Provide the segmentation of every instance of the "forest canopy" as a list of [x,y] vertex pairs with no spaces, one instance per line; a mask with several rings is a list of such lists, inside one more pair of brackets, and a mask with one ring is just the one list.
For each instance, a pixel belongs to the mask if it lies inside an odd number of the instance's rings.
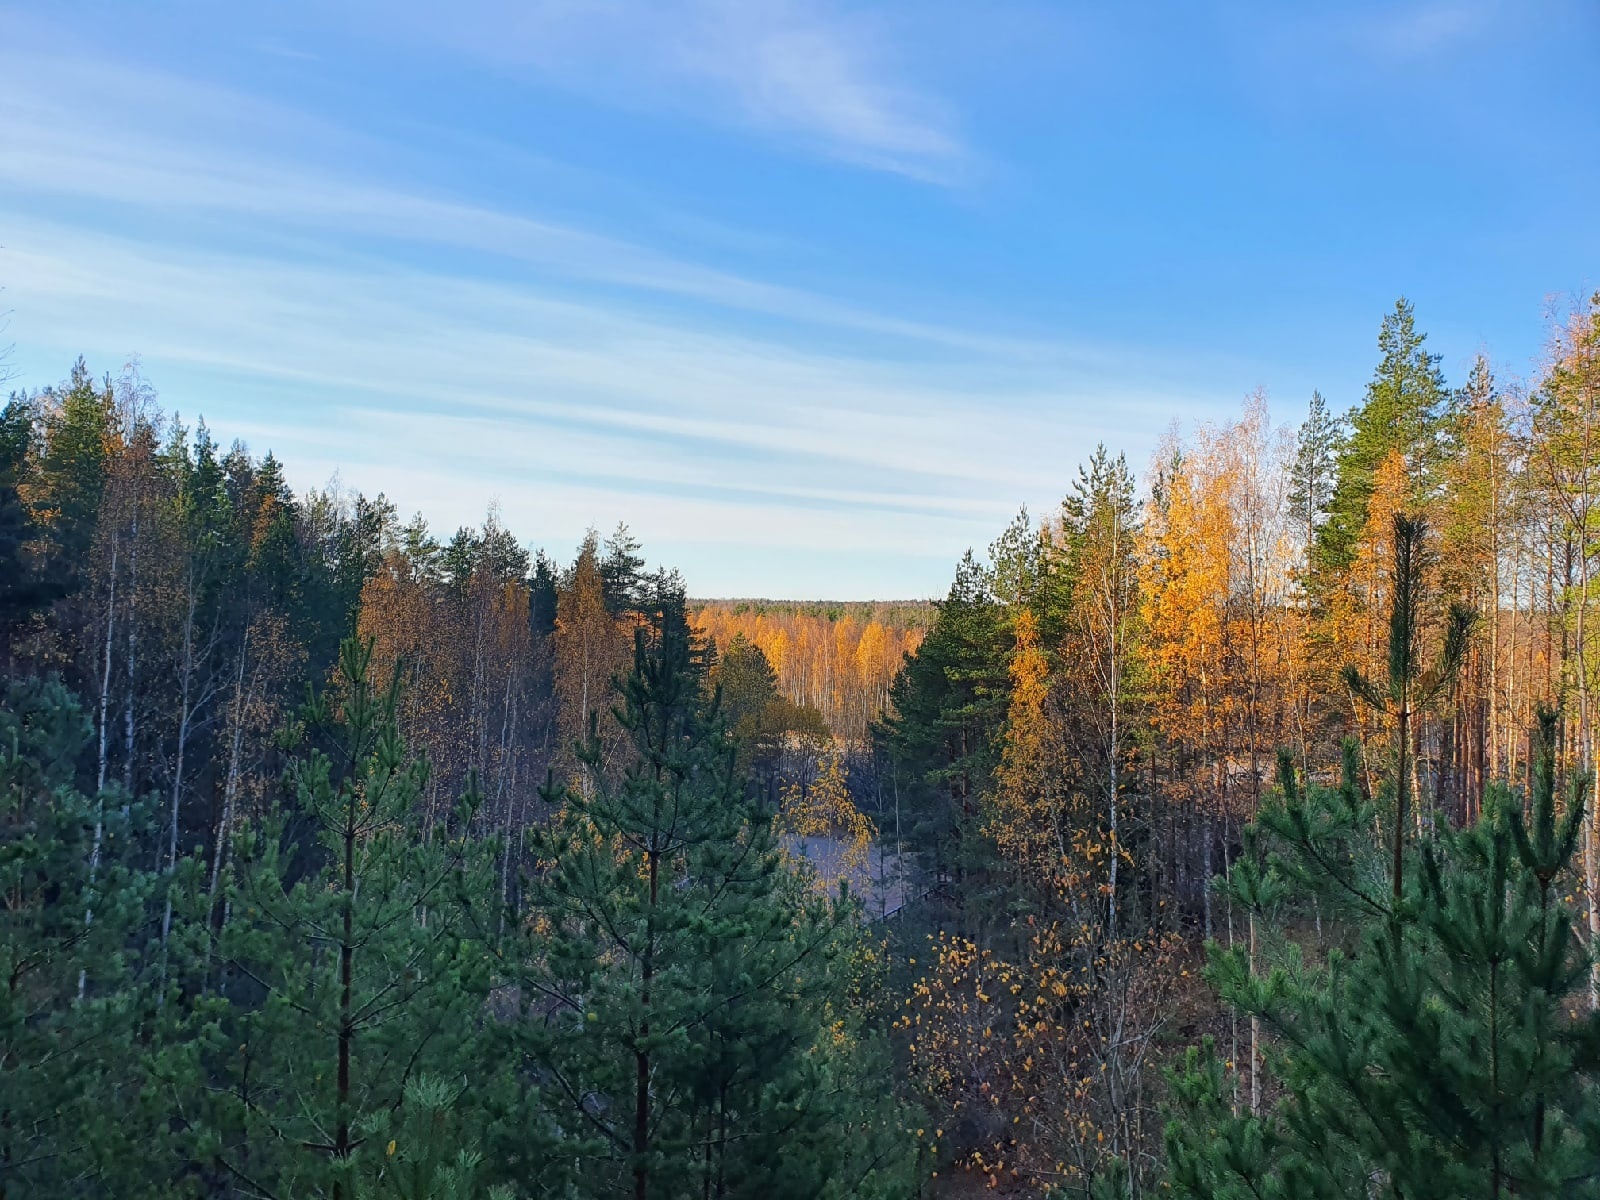
[[1600,848],[1595,813],[1594,503],[1600,496],[1600,296],[1553,323],[1547,363],[1531,381],[1500,379],[1485,356],[1451,382],[1404,299],[1380,320],[1373,378],[1345,412],[1317,393],[1286,423],[1255,393],[1232,418],[1169,434],[1142,474],[1110,447],[1089,448],[1050,512],[1017,515],[933,603],[695,600],[671,568],[652,568],[626,525],[587,534],[565,561],[528,545],[499,511],[447,535],[379,496],[290,488],[284,464],[163,412],[140,376],[96,377],[81,360],[60,386],[11,396],[0,421],[0,1196],[524,1197],[1031,1196],[1579,1196],[1600,1194]]

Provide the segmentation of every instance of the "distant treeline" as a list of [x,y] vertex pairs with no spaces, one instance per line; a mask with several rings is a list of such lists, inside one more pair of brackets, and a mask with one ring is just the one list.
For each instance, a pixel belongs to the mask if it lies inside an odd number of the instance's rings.
[[858,746],[865,740],[870,725],[883,713],[890,687],[907,654],[914,654],[937,612],[933,602],[817,602],[750,600],[712,600],[692,602],[693,623],[721,646],[740,636],[760,650],[774,667],[782,694],[794,703],[815,708],[835,735]]

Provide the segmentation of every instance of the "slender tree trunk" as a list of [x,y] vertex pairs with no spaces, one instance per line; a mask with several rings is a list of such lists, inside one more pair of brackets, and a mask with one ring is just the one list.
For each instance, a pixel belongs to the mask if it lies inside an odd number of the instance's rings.
[[[1505,725],[1503,751],[1500,740],[1502,731],[1497,724],[1494,772],[1497,778],[1508,779],[1513,772],[1514,758],[1510,729],[1516,712],[1516,696],[1518,637],[1521,620],[1521,581],[1523,556],[1519,554],[1513,557],[1511,565],[1511,620],[1508,634],[1506,658],[1507,664],[1507,701],[1500,725]],[[1531,620],[1532,599],[1530,595],[1529,615]]]
[[[1120,787],[1118,753],[1120,739],[1117,674],[1118,668],[1115,649],[1113,647],[1110,664],[1110,710],[1109,781],[1109,829],[1110,851],[1107,940],[1112,942],[1117,936],[1119,864],[1121,853],[1119,822],[1119,793]],[[1115,647],[1115,633],[1113,628],[1112,641]]]
[[1396,780],[1396,817],[1393,834],[1392,861],[1392,890],[1395,918],[1397,922],[1403,894],[1403,852],[1410,780],[1407,765],[1407,758],[1410,745],[1410,720],[1409,695],[1402,693],[1397,717],[1398,729],[1398,758]]
[[653,848],[647,854],[649,886],[649,914],[647,918],[646,943],[641,965],[641,1007],[644,1015],[641,1021],[639,1043],[635,1048],[636,1084],[633,1139],[634,1163],[634,1200],[648,1200],[649,1165],[647,1157],[649,1150],[651,1059],[649,1051],[651,989],[654,978],[654,946],[656,911],[658,898],[659,852]]
[[[1262,1061],[1260,1053],[1260,1020],[1258,1015],[1252,1014],[1250,1022],[1250,1110],[1253,1116],[1259,1117],[1261,1113],[1261,1077]],[[1258,942],[1256,917],[1253,911],[1249,917],[1249,941],[1250,971],[1253,977],[1257,972]]]
[[[194,669],[194,627],[196,599],[191,586],[184,625],[182,659],[180,674],[180,708],[164,869],[168,875],[175,870],[180,823],[179,818],[186,748],[191,720],[191,700]],[[173,903],[169,886],[164,908],[161,939],[164,956],[170,933]]]
[[[118,545],[113,541],[106,615],[104,651],[99,700],[96,794],[96,815],[89,868],[89,884],[93,886],[101,860],[104,835],[104,798],[108,761],[108,716],[115,627]],[[79,1002],[84,998],[86,987],[86,969],[80,968],[77,991]],[[84,923],[86,928],[92,924],[93,912],[92,901],[86,908]]]
[[1501,1141],[1503,1122],[1500,1111],[1498,1021],[1498,989],[1499,959],[1491,959],[1489,966],[1488,1008],[1489,1022],[1490,1084],[1491,1106],[1487,1129],[1491,1142],[1491,1196],[1497,1199],[1501,1194],[1502,1171],[1501,1152]]
[[[1578,756],[1580,777],[1587,782],[1594,763],[1586,647],[1586,614],[1589,591],[1589,556],[1587,542],[1587,476],[1585,476],[1584,498],[1579,510],[1578,551],[1579,597],[1577,602],[1575,652],[1579,705],[1578,724]],[[1585,879],[1588,903],[1588,923],[1591,954],[1600,948],[1600,863],[1597,859],[1595,825],[1600,819],[1600,806],[1591,805],[1591,810],[1585,822]],[[1589,996],[1591,1010],[1600,1009],[1600,957],[1596,957],[1590,971]],[[1587,452],[1589,439],[1586,425],[1584,443]]]
[[230,707],[229,754],[224,786],[222,811],[220,815],[211,862],[206,913],[209,932],[206,969],[208,980],[212,948],[226,925],[228,910],[225,905],[222,918],[214,931],[209,928],[215,919],[218,892],[233,822],[240,775],[243,735],[243,722],[246,703],[245,672],[249,643],[249,628],[247,624],[242,636],[234,685],[234,693]]
[[500,886],[501,913],[500,926],[502,930],[509,892],[510,868],[512,857],[512,817],[514,806],[514,788],[507,790],[508,779],[512,774],[509,763],[516,737],[517,709],[517,693],[513,686],[515,675],[508,671],[506,694],[506,715],[502,725],[501,742],[501,758],[498,775],[497,786],[504,799],[502,835],[503,841]]
[[[111,556],[109,590],[106,611],[103,660],[99,693],[97,776],[96,781],[97,792],[105,788],[108,766],[108,731],[110,683],[115,635],[115,622],[117,583],[118,548],[114,542]],[[97,863],[100,838],[97,825],[97,833],[94,845]]]
[[136,506],[131,527],[126,629],[127,651],[125,667],[124,746],[123,778],[125,787],[124,810],[134,792],[135,778],[137,634],[137,613],[139,554],[139,518]]
[[340,989],[337,1059],[336,1125],[334,1152],[341,1170],[333,1189],[334,1200],[343,1200],[343,1168],[351,1153],[350,1106],[351,1080],[351,1056],[354,1034],[353,985],[354,929],[354,854],[357,831],[357,799],[354,789],[350,789],[343,832],[342,919],[340,950]]

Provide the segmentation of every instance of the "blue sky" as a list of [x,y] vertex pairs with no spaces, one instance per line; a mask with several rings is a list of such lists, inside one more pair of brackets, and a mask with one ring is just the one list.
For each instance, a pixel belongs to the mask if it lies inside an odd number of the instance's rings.
[[586,528],[628,521],[653,559],[680,566],[698,595],[905,597],[942,594],[961,550],[988,542],[1018,506],[1047,510],[1101,439],[1142,469],[1166,427],[1228,417],[1259,386],[1280,422],[1297,423],[1314,386],[1340,409],[1357,401],[1375,359],[1378,320],[1404,292],[1453,380],[1480,349],[1511,379],[1536,372],[1551,302],[1600,287],[1600,9],[1588,0],[1322,4],[666,2],[78,3],[0,7],[0,286],[16,387],[57,381],[80,352],[101,372],[136,358],[167,407],[284,458],[294,484],[380,491],[444,529],[478,521],[494,499],[517,534],[564,556]]

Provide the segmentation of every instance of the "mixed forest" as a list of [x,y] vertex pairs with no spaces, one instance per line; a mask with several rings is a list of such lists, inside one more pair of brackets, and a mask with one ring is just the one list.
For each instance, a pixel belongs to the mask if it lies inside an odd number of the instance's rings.
[[1016,517],[932,604],[697,600],[621,526],[559,558],[531,549],[497,513],[446,536],[378,496],[289,488],[284,465],[165,411],[137,371],[98,377],[80,361],[61,385],[12,395],[0,424],[0,1197],[883,1197],[1600,1197],[1600,827],[1592,797],[1600,656],[1589,607],[1600,542],[1600,296],[1553,320],[1545,362],[1529,379],[1499,378],[1484,356],[1450,382],[1405,300],[1384,316],[1365,393],[1275,419],[1258,393],[1229,421],[1171,432],[1140,474],[1104,446],[1088,453],[1055,510]]

